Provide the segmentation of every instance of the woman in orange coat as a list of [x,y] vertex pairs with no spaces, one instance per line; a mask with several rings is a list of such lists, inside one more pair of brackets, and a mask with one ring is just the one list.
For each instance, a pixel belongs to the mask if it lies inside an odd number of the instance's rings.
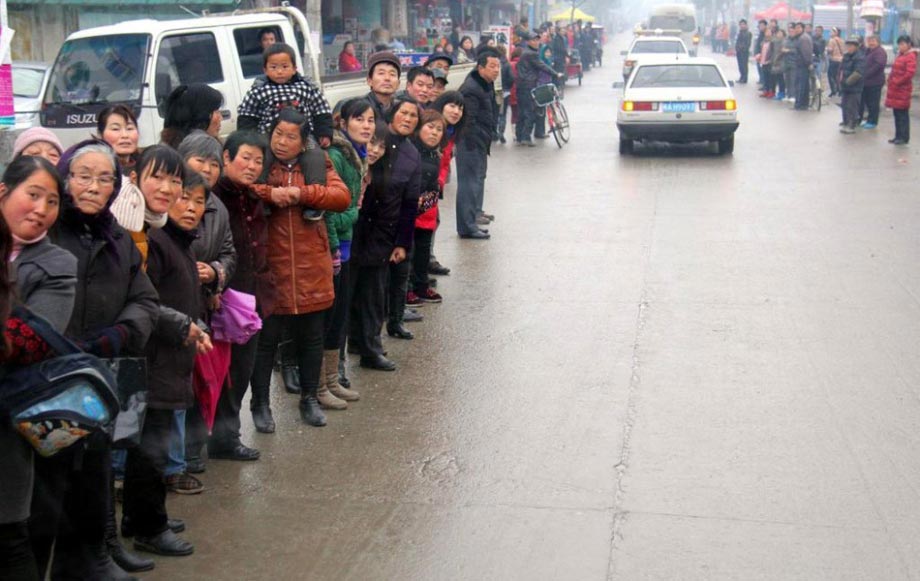
[[275,353],[284,333],[294,342],[300,373],[301,400],[300,409],[303,422],[316,427],[325,425],[326,419],[316,399],[323,356],[324,314],[334,303],[333,265],[323,212],[327,210],[341,212],[350,206],[350,193],[326,154],[309,140],[307,119],[293,108],[282,110],[270,133],[270,150],[266,157],[262,176],[253,191],[270,206],[267,261],[276,283],[277,299],[272,314],[264,321],[251,383],[254,398],[259,395],[266,404]]

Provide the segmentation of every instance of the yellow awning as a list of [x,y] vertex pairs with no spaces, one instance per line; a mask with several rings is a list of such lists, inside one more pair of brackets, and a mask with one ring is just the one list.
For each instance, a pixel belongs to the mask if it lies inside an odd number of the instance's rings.
[[576,21],[581,20],[585,22],[595,22],[596,18],[584,12],[580,8],[571,9],[571,8],[563,11],[550,17],[550,21],[554,22],[565,21]]

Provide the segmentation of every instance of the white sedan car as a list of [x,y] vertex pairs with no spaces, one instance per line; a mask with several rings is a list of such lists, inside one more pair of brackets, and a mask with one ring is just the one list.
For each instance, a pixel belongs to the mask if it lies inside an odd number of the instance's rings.
[[631,73],[640,59],[662,55],[688,55],[687,47],[681,38],[674,36],[636,36],[631,43],[629,49],[621,53],[625,57],[623,67],[623,76],[624,82],[628,80]]
[[731,154],[734,147],[734,134],[739,125],[737,106],[730,84],[716,63],[710,58],[680,57],[671,56],[641,61],[627,83],[617,113],[617,125],[620,137],[619,150],[622,155],[632,153],[634,141],[661,141],[683,143],[707,141],[718,142],[719,154]]

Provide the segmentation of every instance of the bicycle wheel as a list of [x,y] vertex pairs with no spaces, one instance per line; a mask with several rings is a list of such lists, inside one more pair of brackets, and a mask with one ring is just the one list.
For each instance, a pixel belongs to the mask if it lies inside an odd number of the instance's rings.
[[546,128],[548,132],[552,133],[553,137],[557,144],[557,146],[561,148],[563,144],[560,140],[558,128],[558,121],[552,105],[545,107]]
[[570,130],[569,121],[566,110],[563,104],[557,100],[552,103],[550,107],[553,111],[553,115],[555,123],[555,129],[554,134],[560,147],[570,139]]

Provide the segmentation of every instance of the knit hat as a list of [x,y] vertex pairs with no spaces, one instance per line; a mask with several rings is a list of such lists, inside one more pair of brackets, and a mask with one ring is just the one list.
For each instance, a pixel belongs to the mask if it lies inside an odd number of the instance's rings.
[[431,72],[435,80],[442,80],[446,86],[448,83],[448,76],[443,69],[434,68],[436,69],[431,69]]
[[17,157],[27,148],[31,145],[38,142],[47,142],[56,147],[59,153],[63,153],[64,148],[60,141],[54,133],[47,129],[42,127],[32,127],[22,132],[16,139],[14,143],[13,158]]
[[372,76],[374,67],[379,64],[385,63],[390,64],[396,68],[398,76],[401,76],[401,64],[399,59],[392,51],[381,51],[373,54],[368,58],[367,65],[368,77]]
[[443,60],[447,62],[449,66],[453,66],[454,62],[452,57],[445,53],[434,53],[424,62],[424,66],[429,66],[433,62],[437,60]]

